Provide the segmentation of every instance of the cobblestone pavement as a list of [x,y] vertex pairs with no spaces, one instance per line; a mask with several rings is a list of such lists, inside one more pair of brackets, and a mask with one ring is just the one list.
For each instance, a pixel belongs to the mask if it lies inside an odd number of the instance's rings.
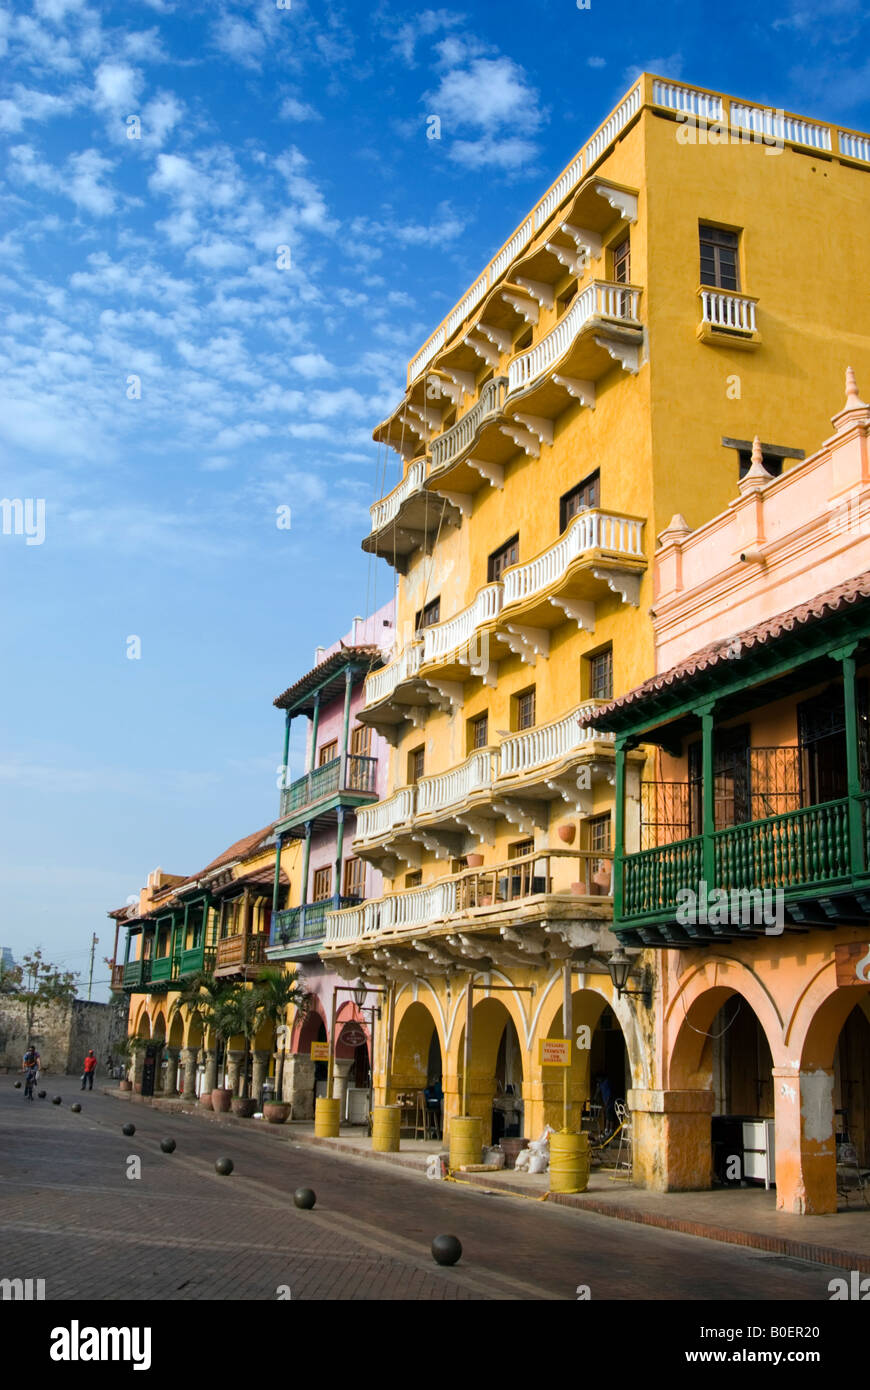
[[[436,1182],[404,1169],[341,1156],[184,1115],[170,1115],[89,1092],[82,1098],[75,1078],[46,1079],[50,1098],[28,1104],[9,1077],[0,1082],[0,1278],[44,1278],[47,1300],[178,1299],[275,1300],[282,1285],[294,1300],[449,1299],[572,1300],[579,1284],[588,1286],[592,1299],[729,1300],[824,1300],[835,1269],[728,1246],[512,1196]],[[464,1252],[459,1266],[443,1269],[434,1264],[428,1249],[433,1236],[444,1231],[460,1236]],[[318,1206],[311,1212],[296,1210],[291,1193],[302,1184],[316,1189]],[[236,1169],[230,1178],[216,1175],[213,1162],[220,1154],[232,1158]],[[141,1158],[141,1180],[126,1176],[130,1155]],[[177,1151],[167,1156],[158,1148],[163,1136],[176,1139]],[[133,1139],[120,1133],[127,1121],[137,1125]],[[68,1107],[80,1098],[83,1112],[74,1115]],[[52,1094],[63,1095],[63,1106],[51,1105]]]

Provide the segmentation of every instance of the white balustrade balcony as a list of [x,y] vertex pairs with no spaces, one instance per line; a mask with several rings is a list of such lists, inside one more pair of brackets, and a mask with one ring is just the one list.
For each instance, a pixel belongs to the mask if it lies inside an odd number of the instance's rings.
[[415,813],[417,787],[403,787],[386,800],[363,807],[357,812],[354,840],[358,842],[367,842],[388,834],[398,826],[410,823]]
[[331,912],[326,914],[324,949],[381,932],[399,930],[409,927],[426,925],[433,921],[449,917],[456,909],[456,880],[444,880],[434,884],[386,896],[352,908]]
[[451,806],[459,805],[471,794],[491,787],[498,770],[498,752],[494,749],[478,749],[462,764],[438,775],[421,778],[417,790],[417,812],[419,816],[442,811]]
[[753,334],[757,332],[756,308],[757,300],[743,295],[702,288],[699,292],[702,306],[702,329],[706,327],[736,333]]
[[595,280],[580,293],[559,323],[532,348],[515,358],[510,364],[508,372],[508,394],[527,389],[551,372],[561,363],[577,338],[589,324],[598,319],[613,320],[632,328],[640,328],[637,317],[640,290],[623,285]]
[[406,499],[422,488],[426,477],[426,459],[418,459],[411,463],[403,480],[388,494],[370,508],[371,522],[371,529],[374,534],[395,519]]
[[497,617],[502,607],[502,583],[493,583],[481,589],[472,604],[450,619],[427,628],[423,632],[423,663],[426,664],[440,660],[468,645],[479,627]]
[[645,559],[642,544],[643,523],[641,519],[589,509],[577,515],[562,538],[554,545],[531,561],[511,567],[504,572],[503,608],[542,593],[558,583],[574,560],[587,551],[604,551],[635,561]]
[[420,666],[422,646],[419,642],[406,646],[398,657],[386,666],[366,677],[364,685],[364,709],[375,705],[388,698],[403,681],[410,679],[416,674]]
[[431,442],[432,472],[455,462],[472,446],[483,424],[489,419],[498,415],[502,408],[507,390],[507,377],[498,377],[489,381],[483,389],[477,402],[456,424]]
[[559,761],[597,741],[613,742],[614,735],[580,727],[579,720],[606,701],[592,701],[574,710],[559,720],[511,735],[502,741],[499,751],[499,779],[512,778]]

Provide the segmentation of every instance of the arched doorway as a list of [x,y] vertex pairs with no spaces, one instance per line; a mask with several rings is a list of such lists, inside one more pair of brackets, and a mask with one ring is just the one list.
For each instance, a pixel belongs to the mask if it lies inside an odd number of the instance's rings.
[[[569,1128],[586,1128],[601,1138],[616,1127],[616,1102],[625,1100],[632,1083],[628,1050],[622,1028],[612,1008],[604,996],[591,989],[579,989],[572,993],[572,1024],[574,1032],[569,1073]],[[564,1102],[562,1068],[543,1066],[544,1122],[557,1129],[562,1129]],[[561,1039],[564,1035],[562,1008],[560,1004],[554,1010],[547,1037]]]
[[711,988],[699,994],[685,1011],[670,1060],[671,1087],[675,1090],[708,1092],[710,1100],[707,1150],[699,1127],[695,1139],[695,1180],[686,1186],[775,1187],[775,1106],[772,1050],[763,1024],[749,1000],[740,991],[723,986]]
[[432,1112],[439,1131],[443,1133],[443,1055],[441,1041],[434,1017],[427,1006],[418,1001],[410,1003],[399,1021],[393,1045],[391,1098],[402,1095],[416,1096],[420,1092],[425,1092],[425,1103]]
[[[865,996],[849,1013],[840,1032],[834,1057],[834,1100],[835,1130],[838,1143],[854,1146],[860,1167],[870,1167],[870,997]],[[848,1191],[849,1174],[844,1171],[839,1174],[841,1190]],[[846,1168],[845,1162],[841,1162],[841,1168]]]

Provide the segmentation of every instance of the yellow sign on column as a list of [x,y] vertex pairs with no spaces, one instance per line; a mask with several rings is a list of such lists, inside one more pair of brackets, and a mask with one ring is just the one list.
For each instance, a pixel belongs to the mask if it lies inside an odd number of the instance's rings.
[[569,1039],[561,1039],[548,1038],[539,1040],[539,1065],[570,1067],[571,1063],[571,1044]]
[[328,1042],[312,1042],[311,1047],[311,1060],[316,1061],[329,1061],[329,1046]]

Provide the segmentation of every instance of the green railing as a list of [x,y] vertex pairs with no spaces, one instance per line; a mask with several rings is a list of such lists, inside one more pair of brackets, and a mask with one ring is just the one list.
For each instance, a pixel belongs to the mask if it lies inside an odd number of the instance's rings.
[[[806,890],[841,884],[865,872],[865,864],[870,864],[870,792],[858,798],[862,817],[864,858],[860,864],[851,862],[849,828],[849,801],[847,797],[715,831],[712,837],[712,879],[706,891],[739,889]],[[695,836],[623,856],[623,920],[672,912],[678,906],[677,895],[682,889],[697,893],[704,877],[704,836]]]
[[150,959],[128,962],[124,964],[123,983],[125,987],[140,987],[150,982],[152,961]]
[[180,951],[178,957],[178,975],[185,975],[201,971],[210,971],[214,968],[216,953],[215,948],[201,945]]
[[173,963],[174,957],[171,955],[166,955],[154,959],[151,963],[151,980],[154,982],[167,981],[171,979],[173,975]]
[[295,941],[316,939],[324,936],[326,914],[347,907],[354,906],[361,900],[357,897],[331,897],[322,901],[309,903],[275,913],[272,920],[270,944],[273,948],[288,945]]
[[625,917],[639,916],[672,910],[677,907],[677,892],[691,885],[695,891],[702,874],[703,837],[694,837],[625,856],[624,863],[624,890],[623,913]]
[[377,758],[354,754],[348,755],[343,788],[341,784],[341,757],[335,758],[298,779],[282,792],[281,803],[281,816],[286,816],[301,808],[312,805],[333,795],[342,790],[359,794],[374,794],[377,763]]
[[723,889],[795,888],[832,883],[849,877],[852,871],[849,854],[848,799],[843,799],[785,813],[761,820],[714,832],[715,887]]

